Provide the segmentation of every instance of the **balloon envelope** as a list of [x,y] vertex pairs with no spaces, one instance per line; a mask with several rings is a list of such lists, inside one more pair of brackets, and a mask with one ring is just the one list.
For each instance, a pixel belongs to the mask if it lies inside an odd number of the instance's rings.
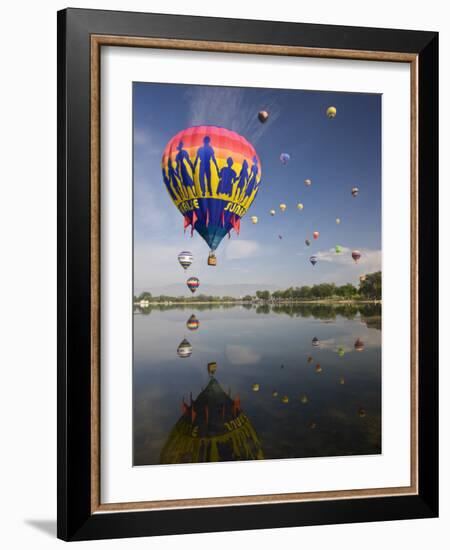
[[303,210],[304,206],[302,203],[298,203],[297,206],[298,210]]
[[275,216],[276,212],[276,211],[272,209],[271,211],[270,209],[270,214],[271,216]]
[[338,254],[342,252],[342,247],[340,245],[336,245],[335,248],[335,252]]
[[252,224],[257,224],[258,222],[258,217],[256,216],[251,216],[251,220]]
[[269,117],[269,113],[265,110],[261,110],[263,111],[259,111],[258,116],[258,118],[261,123],[265,123],[268,119]]
[[319,236],[319,232],[318,231],[314,231],[313,233],[313,237],[316,241],[317,240]]
[[283,212],[285,211],[287,207],[286,204],[282,203],[279,206],[280,210]]
[[190,343],[185,339],[183,339],[181,343],[179,345],[177,349],[177,353],[180,358],[186,358],[191,356],[192,354],[192,347]]
[[351,191],[352,196],[355,197],[358,195],[359,191],[358,187],[353,187]]
[[195,315],[193,314],[192,314],[187,321],[186,325],[189,330],[194,331],[198,329],[199,327],[199,322]]
[[314,266],[315,266],[318,260],[316,256],[311,256],[310,259],[311,264]]
[[304,182],[305,186],[309,187],[309,185],[310,187],[312,183],[311,179],[305,179]]
[[186,284],[193,294],[195,292],[199,286],[200,282],[198,278],[194,277],[192,277],[188,279]]
[[196,230],[212,250],[216,249],[225,235],[234,229],[238,234],[240,230],[240,220],[245,215],[258,192],[261,180],[261,162],[252,144],[236,132],[215,126],[195,126],[178,132],[166,145],[162,158],[162,174],[164,183],[171,199],[184,218],[184,228],[191,227],[191,231]]
[[357,250],[353,250],[352,253],[352,257],[356,264],[358,262],[361,257],[361,253]]
[[306,246],[310,246],[311,242],[309,239],[306,239],[305,242]]
[[288,164],[288,163],[290,159],[290,155],[287,153],[281,153],[280,158],[280,162],[284,165]]
[[187,251],[181,251],[178,256],[178,260],[180,264],[185,270],[192,264],[193,260],[193,256],[191,252]]
[[337,112],[337,111],[336,107],[332,106],[329,106],[327,109],[326,113],[328,118],[333,118],[336,116]]

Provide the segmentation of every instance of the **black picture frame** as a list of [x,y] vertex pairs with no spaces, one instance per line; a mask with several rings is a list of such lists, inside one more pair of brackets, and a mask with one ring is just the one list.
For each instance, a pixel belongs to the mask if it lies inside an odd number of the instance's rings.
[[[66,541],[220,531],[436,517],[438,513],[438,33],[430,32],[198,17],[79,9],[58,11],[58,365],[58,537]],[[91,359],[91,266],[90,127],[90,82],[91,38],[93,34],[276,45],[361,51],[403,52],[418,55],[418,319],[418,495],[348,499],[157,510],[92,513],[91,502]]]

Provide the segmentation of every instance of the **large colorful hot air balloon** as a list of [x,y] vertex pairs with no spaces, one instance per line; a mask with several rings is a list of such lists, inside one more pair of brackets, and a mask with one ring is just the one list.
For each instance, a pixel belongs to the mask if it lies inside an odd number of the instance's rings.
[[180,264],[185,270],[192,264],[193,260],[193,256],[191,252],[187,251],[181,251],[178,256],[178,260]]
[[290,159],[290,155],[287,153],[281,153],[280,156],[280,161],[283,165],[287,165]]
[[316,265],[317,261],[318,261],[317,256],[311,256],[310,258],[310,262],[313,266],[314,267]]
[[195,277],[192,277],[188,279],[186,283],[188,287],[191,291],[193,293],[195,293],[200,284],[200,283],[199,279]]
[[162,159],[162,175],[167,190],[173,202],[184,217],[184,228],[191,227],[191,234],[196,230],[208,244],[212,252],[218,247],[223,237],[234,229],[238,235],[240,231],[240,221],[251,205],[258,192],[261,180],[261,163],[253,146],[246,139],[235,132],[215,126],[196,126],[178,132],[166,145]]
[[352,257],[356,264],[357,263],[361,257],[361,252],[357,250],[353,250],[352,253]]

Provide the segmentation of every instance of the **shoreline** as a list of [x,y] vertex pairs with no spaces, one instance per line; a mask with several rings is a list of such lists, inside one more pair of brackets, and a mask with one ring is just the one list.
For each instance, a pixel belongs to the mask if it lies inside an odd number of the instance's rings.
[[[273,305],[271,306],[284,305],[306,304],[317,305],[350,305],[365,304],[382,305],[382,300],[358,300],[352,299],[348,300],[326,299],[318,300],[293,300],[271,301],[248,301],[238,300],[228,301],[224,300],[212,301],[195,301],[191,300],[185,301],[149,302],[149,305],[144,307],[188,305],[221,305],[225,304],[236,305]],[[136,307],[143,307],[138,304],[132,304]]]

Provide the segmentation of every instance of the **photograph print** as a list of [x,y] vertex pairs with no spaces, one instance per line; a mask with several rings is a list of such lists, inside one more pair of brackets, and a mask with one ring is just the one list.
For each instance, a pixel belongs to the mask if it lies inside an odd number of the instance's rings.
[[133,82],[133,273],[133,466],[302,458],[381,454],[382,450],[381,403],[382,399],[381,146],[381,94]]

